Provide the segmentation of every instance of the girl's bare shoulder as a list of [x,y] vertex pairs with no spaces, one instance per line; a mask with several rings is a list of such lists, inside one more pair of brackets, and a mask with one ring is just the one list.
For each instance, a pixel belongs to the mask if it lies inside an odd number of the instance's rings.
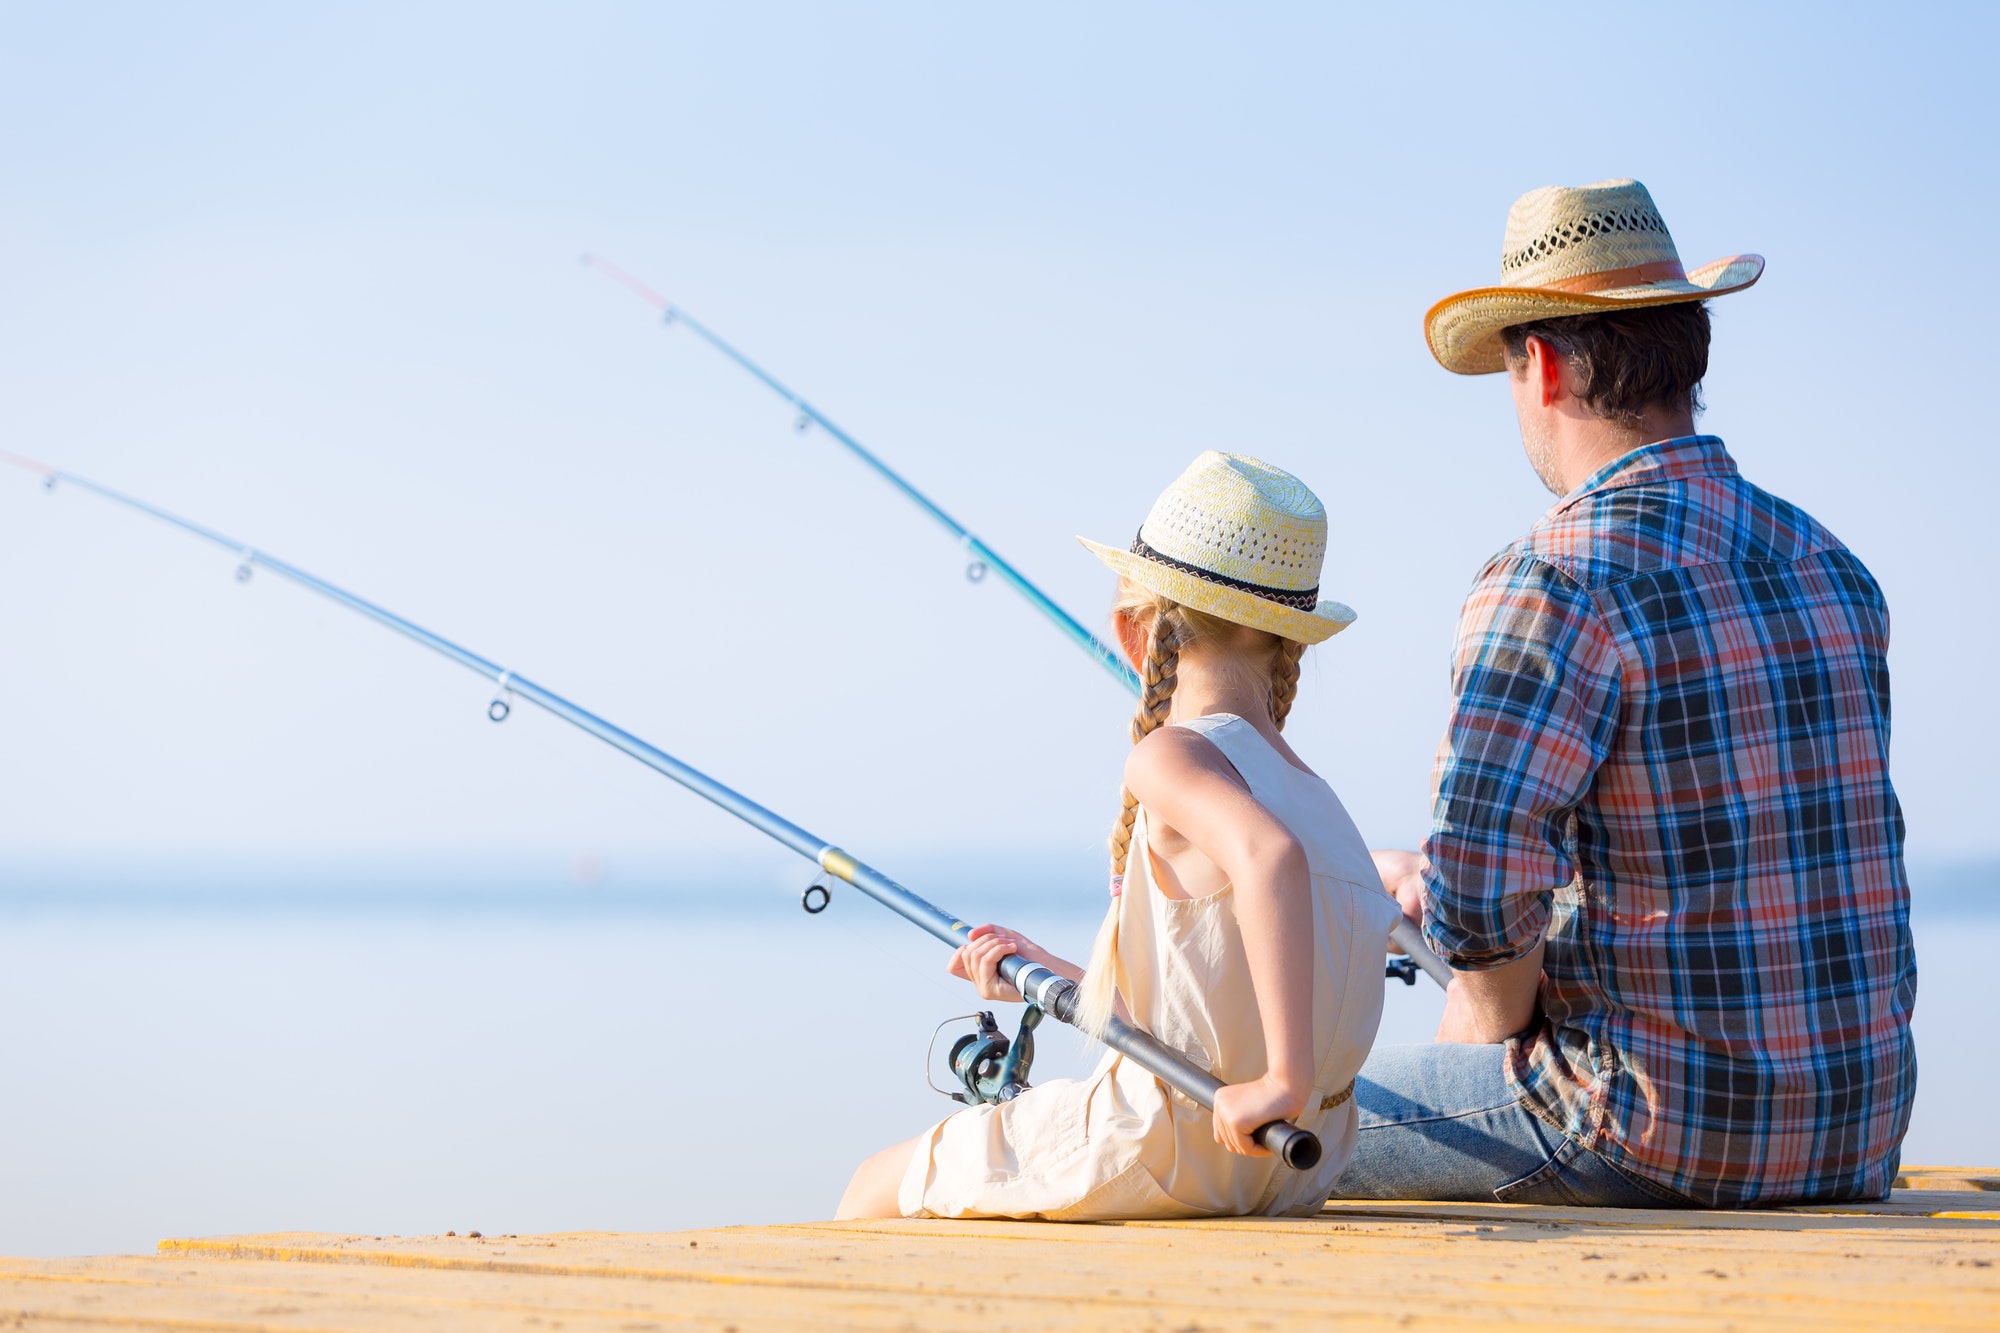
[[1125,768],[1126,786],[1144,802],[1147,789],[1158,791],[1181,788],[1188,784],[1219,779],[1243,790],[1249,788],[1219,747],[1196,731],[1180,726],[1163,726],[1139,741],[1129,753]]

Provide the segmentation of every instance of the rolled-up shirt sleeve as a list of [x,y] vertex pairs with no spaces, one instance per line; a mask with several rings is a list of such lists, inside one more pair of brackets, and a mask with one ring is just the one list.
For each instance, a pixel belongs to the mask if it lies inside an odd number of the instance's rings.
[[1547,928],[1555,889],[1571,881],[1576,871],[1567,845],[1569,817],[1593,781],[1617,730],[1621,676],[1617,646],[1587,590],[1546,561],[1505,552],[1482,571],[1464,605],[1454,658],[1452,711],[1434,769],[1433,830],[1426,843],[1425,938],[1435,952],[1462,971],[1496,967],[1529,952]]

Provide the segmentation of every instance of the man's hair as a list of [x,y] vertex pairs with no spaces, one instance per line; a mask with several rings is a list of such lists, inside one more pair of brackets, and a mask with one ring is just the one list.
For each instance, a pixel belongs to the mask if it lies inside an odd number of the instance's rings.
[[1502,332],[1510,372],[1526,355],[1526,340],[1531,334],[1545,339],[1578,375],[1581,401],[1602,417],[1636,429],[1647,407],[1702,411],[1699,387],[1707,369],[1711,327],[1706,304],[1691,301],[1608,313],[1551,318],[1506,327]]

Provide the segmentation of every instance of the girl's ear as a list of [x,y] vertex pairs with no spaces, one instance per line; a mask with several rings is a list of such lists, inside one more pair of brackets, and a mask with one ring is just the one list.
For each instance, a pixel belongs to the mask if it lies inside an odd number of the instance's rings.
[[1140,626],[1135,617],[1124,613],[1114,614],[1114,625],[1121,649],[1134,670],[1140,670],[1142,657],[1147,648],[1147,631]]

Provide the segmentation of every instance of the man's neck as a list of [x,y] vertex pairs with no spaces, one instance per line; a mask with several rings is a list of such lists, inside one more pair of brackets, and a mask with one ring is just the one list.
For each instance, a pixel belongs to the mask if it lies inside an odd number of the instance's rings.
[[1647,411],[1636,428],[1603,418],[1570,416],[1562,419],[1556,431],[1555,458],[1559,471],[1560,496],[1570,493],[1599,471],[1633,451],[1653,443],[1695,434],[1692,414],[1686,411],[1669,411],[1655,408]]

